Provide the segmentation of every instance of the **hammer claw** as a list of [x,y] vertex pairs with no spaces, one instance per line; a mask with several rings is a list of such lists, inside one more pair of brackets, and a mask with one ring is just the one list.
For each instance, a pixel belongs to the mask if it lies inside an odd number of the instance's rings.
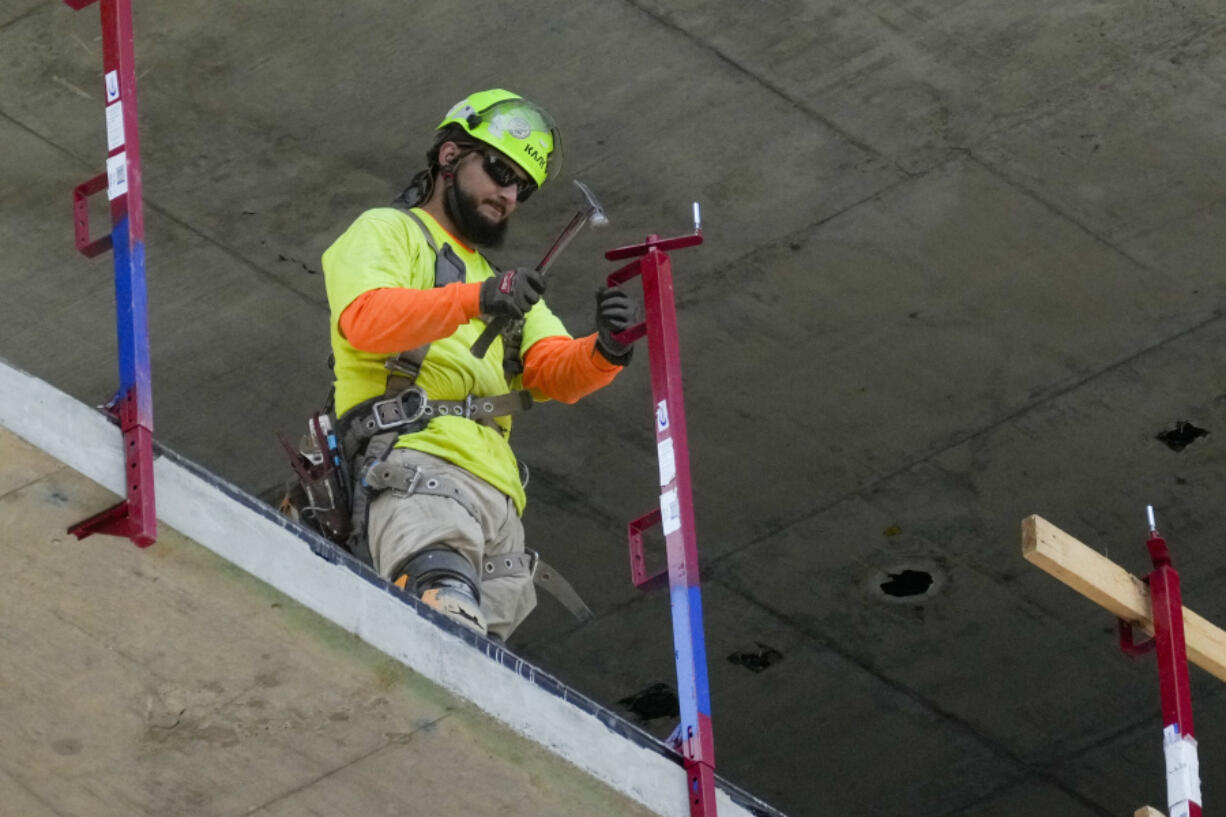
[[[552,265],[556,258],[588,221],[595,227],[602,227],[608,225],[608,219],[596,197],[588,187],[577,179],[573,182],[584,195],[584,204],[561,232],[537,265],[536,270],[544,275]],[[494,338],[500,333],[508,321],[504,318],[496,318],[487,324],[486,328],[470,350],[473,355],[480,358],[484,356]]]

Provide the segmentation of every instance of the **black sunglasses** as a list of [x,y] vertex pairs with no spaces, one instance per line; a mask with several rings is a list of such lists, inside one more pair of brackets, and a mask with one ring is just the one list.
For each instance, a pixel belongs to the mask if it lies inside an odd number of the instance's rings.
[[526,201],[537,188],[536,184],[532,181],[521,178],[514,168],[499,156],[488,152],[483,152],[482,167],[491,180],[502,187],[513,185],[517,188],[517,201],[521,202]]

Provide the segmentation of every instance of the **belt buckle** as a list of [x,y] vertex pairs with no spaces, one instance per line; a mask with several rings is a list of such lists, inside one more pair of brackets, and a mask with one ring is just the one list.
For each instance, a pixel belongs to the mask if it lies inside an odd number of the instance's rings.
[[531,579],[535,580],[538,567],[540,561],[538,552],[529,548],[525,548],[524,553],[530,556],[530,566],[529,570]]
[[[425,391],[419,386],[411,386],[393,397],[373,403],[372,414],[376,427],[381,431],[390,430],[416,421],[424,415],[428,401]],[[417,398],[417,404],[411,412],[405,404],[406,395]]]
[[[403,421],[395,417],[396,413],[403,417],[403,412],[400,408],[398,399],[394,397],[378,401],[372,405],[372,415],[376,428],[381,431],[389,430],[400,425]],[[383,419],[387,411],[391,419]]]

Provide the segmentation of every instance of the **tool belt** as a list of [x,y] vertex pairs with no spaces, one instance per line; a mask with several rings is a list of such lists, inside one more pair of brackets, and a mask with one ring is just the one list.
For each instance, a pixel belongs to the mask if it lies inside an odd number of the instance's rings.
[[342,450],[348,452],[359,452],[367,441],[383,433],[403,434],[421,430],[435,417],[453,416],[468,419],[503,433],[503,429],[493,418],[524,412],[531,408],[533,402],[529,391],[520,390],[492,397],[479,397],[470,395],[462,400],[431,400],[420,386],[413,385],[395,394],[368,399],[349,410],[340,420],[340,442]]

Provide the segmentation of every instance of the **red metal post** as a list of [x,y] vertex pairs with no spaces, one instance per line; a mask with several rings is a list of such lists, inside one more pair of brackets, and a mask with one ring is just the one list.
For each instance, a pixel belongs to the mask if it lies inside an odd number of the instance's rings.
[[677,321],[670,259],[665,250],[693,246],[702,242],[695,207],[695,234],[669,239],[649,236],[645,243],[607,251],[607,260],[638,259],[608,276],[610,286],[641,276],[647,320],[617,336],[623,343],[646,334],[648,339],[659,472],[659,507],[629,524],[632,575],[636,584],[643,587],[651,582],[643,565],[642,532],[658,522],[665,535],[680,711],[679,744],[686,773],[691,817],[715,817],[714,746],[702,614],[699,565],[693,509]]
[[[115,278],[120,383],[115,406],[123,438],[126,498],[115,506],[69,528],[79,539],[96,532],[124,536],[143,548],[156,540],[156,513],[154,497],[151,374],[149,361],[142,194],[131,0],[63,0],[76,11],[99,1],[102,36],[106,130],[108,150],[106,172],[74,188],[74,223],[77,248],[89,258],[113,249]],[[88,197],[105,189],[109,198],[112,233],[92,241],[89,236]]]
[[1147,547],[1155,568],[1148,576],[1152,607],[1163,716],[1163,739],[1168,795],[1168,817],[1202,817],[1198,756],[1192,714],[1179,575],[1172,565],[1168,547],[1152,520],[1152,509]]

